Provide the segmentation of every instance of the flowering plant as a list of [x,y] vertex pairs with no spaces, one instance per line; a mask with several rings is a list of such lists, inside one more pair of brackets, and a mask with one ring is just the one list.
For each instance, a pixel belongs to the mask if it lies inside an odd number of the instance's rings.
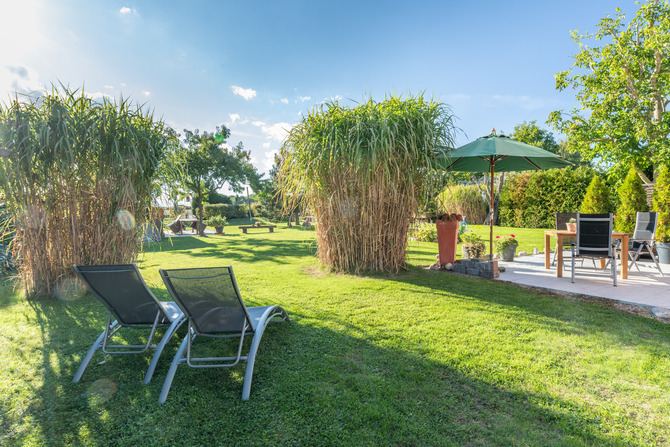
[[439,215],[437,219],[437,220],[448,221],[462,221],[464,217],[460,214],[454,213],[444,213],[440,215]]
[[576,223],[576,219],[574,218],[570,218],[568,222],[571,223]]
[[497,251],[501,251],[509,247],[514,245],[518,245],[518,241],[516,240],[515,235],[511,234],[510,236],[496,236],[495,245]]

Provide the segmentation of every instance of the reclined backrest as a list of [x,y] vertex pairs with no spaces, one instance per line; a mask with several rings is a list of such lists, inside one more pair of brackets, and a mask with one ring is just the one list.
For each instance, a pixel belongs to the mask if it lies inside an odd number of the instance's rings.
[[657,225],[657,212],[637,212],[635,230],[634,229],[633,239],[640,240],[652,240],[655,238],[655,234]]
[[101,301],[116,318],[121,325],[128,326],[134,326],[153,325],[158,311],[162,314],[159,320],[159,324],[169,324],[171,321],[153,294],[147,287],[135,264],[117,264],[115,265],[75,265],[74,269],[78,276],[86,285],[89,291]]
[[240,333],[247,324],[251,330],[255,329],[240,295],[233,272],[231,267],[213,267],[209,268],[159,270],[170,293],[181,308],[189,317],[193,328],[198,335]]

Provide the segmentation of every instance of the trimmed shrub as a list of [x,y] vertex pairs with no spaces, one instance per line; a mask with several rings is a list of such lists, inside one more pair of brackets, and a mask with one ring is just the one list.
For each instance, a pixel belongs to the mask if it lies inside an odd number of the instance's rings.
[[468,224],[483,224],[487,214],[488,206],[486,199],[477,185],[466,185],[459,184],[450,186],[437,196],[438,214],[445,212],[460,214],[466,216]]
[[248,209],[246,205],[220,204],[208,204],[204,206],[204,211],[205,219],[212,217],[216,215],[228,218],[226,219],[243,218],[248,217]]
[[657,219],[658,219],[656,235],[656,241],[670,243],[670,170],[668,166],[661,166],[659,175],[656,180],[656,185],[653,196],[653,210],[658,213]]
[[614,208],[611,201],[609,188],[599,176],[595,176],[589,185],[579,210],[582,213],[606,213],[613,212]]
[[501,193],[500,218],[500,226],[535,228],[553,228],[555,224],[555,212],[576,212],[581,204],[588,185],[595,173],[592,169],[585,167],[580,167],[576,169],[569,168],[511,174],[506,180],[505,185]]
[[648,206],[646,200],[646,193],[641,179],[633,167],[628,173],[624,181],[618,189],[618,194],[620,202],[616,212],[615,227],[616,231],[632,234],[634,231],[636,219],[636,214],[638,211],[643,212],[648,211]]

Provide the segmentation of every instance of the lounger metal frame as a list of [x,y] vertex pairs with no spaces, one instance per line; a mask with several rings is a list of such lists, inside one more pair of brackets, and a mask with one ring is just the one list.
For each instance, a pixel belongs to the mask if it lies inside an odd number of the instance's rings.
[[[79,381],[95,353],[100,350],[107,354],[115,355],[120,354],[140,354],[145,352],[149,349],[155,349],[150,365],[145,375],[143,383],[148,384],[152,377],[161,354],[165,346],[177,330],[186,320],[185,315],[174,302],[161,302],[153,294],[146,284],[135,264],[119,264],[117,265],[73,265],[75,272],[89,290],[109,311],[105,329],[89,349],[78,369],[73,379],[75,383]],[[151,305],[152,300],[155,304],[155,316],[152,321],[140,322],[132,322],[125,319],[118,305],[124,305],[115,301],[113,296],[118,290],[113,293],[101,289],[96,284],[92,284],[88,275],[97,275],[99,274],[129,275],[127,279],[133,278],[143,286],[142,292],[145,296],[136,296],[139,305]],[[109,344],[112,338],[121,328],[144,329],[150,329],[147,343],[143,345]],[[168,327],[158,344],[152,344],[158,327]]]
[[[214,268],[195,268],[189,269],[159,270],[169,292],[187,316],[188,322],[188,329],[187,334],[175,355],[167,374],[159,399],[159,403],[164,403],[170,390],[177,367],[184,362],[193,368],[232,367],[242,361],[246,362],[246,366],[242,394],[242,400],[248,400],[249,396],[256,356],[261,339],[267,324],[271,321],[289,321],[289,315],[278,305],[255,307],[246,307],[241,297],[235,278],[232,267],[216,267]],[[190,304],[175,286],[173,279],[195,281],[206,279],[221,278],[224,282],[226,277],[230,280],[240,308],[244,313],[244,318],[239,330],[221,327],[219,331],[204,332],[200,330],[195,322],[196,317]],[[192,357],[192,344],[197,336],[220,338],[240,338],[236,356],[212,357]],[[253,335],[248,355],[242,355],[244,340],[246,335]],[[180,276],[180,272],[187,272],[196,276]]]

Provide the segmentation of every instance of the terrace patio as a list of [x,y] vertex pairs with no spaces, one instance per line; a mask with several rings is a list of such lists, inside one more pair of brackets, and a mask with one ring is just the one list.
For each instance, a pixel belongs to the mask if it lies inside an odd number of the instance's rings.
[[611,301],[615,307],[624,308],[628,306],[628,310],[642,315],[653,316],[660,319],[670,320],[670,266],[661,265],[665,276],[661,276],[649,258],[638,261],[640,272],[634,267],[630,270],[628,279],[617,278],[617,287],[613,287],[611,278],[608,274],[609,270],[594,270],[593,265],[589,260],[585,261],[583,267],[578,266],[575,278],[575,283],[571,283],[570,264],[566,263],[562,278],[556,277],[555,267],[545,270],[543,253],[533,255],[516,257],[513,262],[500,261],[500,265],[505,267],[505,272],[501,274],[498,280],[526,286],[550,290],[558,293],[590,298],[603,298]]

